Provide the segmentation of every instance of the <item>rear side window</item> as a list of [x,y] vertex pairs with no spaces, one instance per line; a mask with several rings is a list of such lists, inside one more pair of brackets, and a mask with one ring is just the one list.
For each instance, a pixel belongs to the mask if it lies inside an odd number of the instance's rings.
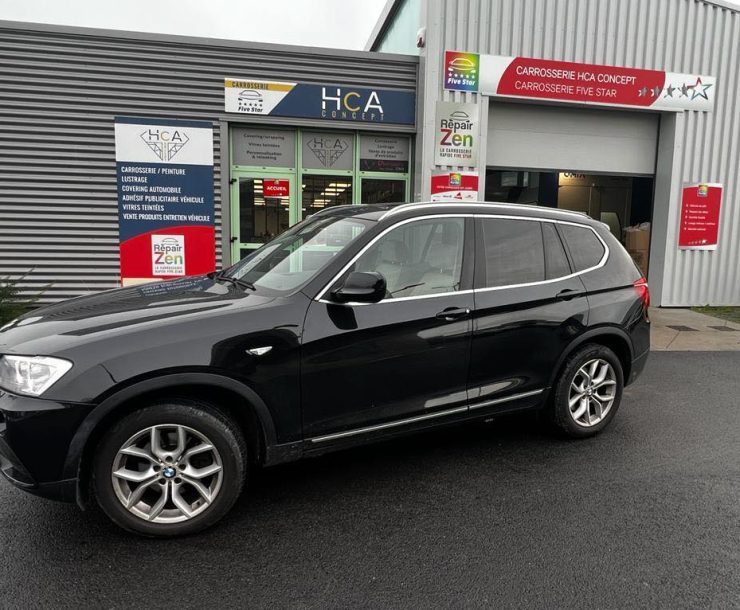
[[560,224],[559,228],[569,249],[574,266],[576,271],[579,272],[598,265],[606,252],[602,243],[591,229],[572,225]]
[[555,279],[569,275],[571,271],[565,250],[554,224],[550,223],[542,223],[542,227],[545,250],[546,280]]
[[486,262],[485,287],[496,287],[541,281],[545,280],[545,262],[541,224],[535,221],[491,218],[481,220],[484,253]]

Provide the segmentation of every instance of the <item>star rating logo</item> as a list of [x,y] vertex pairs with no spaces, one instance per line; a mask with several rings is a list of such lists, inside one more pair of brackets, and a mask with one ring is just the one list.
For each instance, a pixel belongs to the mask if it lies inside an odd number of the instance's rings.
[[692,94],[691,101],[699,97],[708,100],[707,90],[712,86],[711,84],[705,85],[702,82],[701,78],[697,77],[696,83],[687,88],[692,90]]
[[[672,89],[678,92],[678,97],[683,98],[685,97],[692,101],[698,98],[702,98],[708,101],[708,91],[712,86],[712,84],[704,84],[701,79],[701,77],[697,77],[696,82],[693,84],[682,83],[680,87]],[[668,93],[667,89],[667,93],[666,97],[673,97],[673,92]]]
[[647,87],[643,87],[638,90],[638,97],[643,97],[648,96],[656,98],[659,97],[662,91],[662,87],[657,86],[649,88]]

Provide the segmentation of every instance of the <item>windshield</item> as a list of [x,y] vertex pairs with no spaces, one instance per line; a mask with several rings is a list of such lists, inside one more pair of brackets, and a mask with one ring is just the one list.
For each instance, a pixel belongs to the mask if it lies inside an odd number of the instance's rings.
[[305,220],[260,248],[226,271],[224,274],[250,283],[257,288],[263,288],[270,292],[284,293],[294,290],[311,279],[373,223],[359,218],[339,218],[335,216],[321,216]]

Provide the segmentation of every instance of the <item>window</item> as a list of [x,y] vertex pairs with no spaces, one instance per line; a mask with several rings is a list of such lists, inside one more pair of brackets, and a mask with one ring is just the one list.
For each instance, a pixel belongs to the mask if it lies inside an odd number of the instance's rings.
[[545,251],[546,279],[550,280],[569,275],[571,271],[565,250],[555,227],[554,223],[542,223],[542,227]]
[[306,220],[260,248],[229,269],[226,274],[232,277],[250,282],[259,290],[265,290],[269,293],[290,291],[307,282],[321,270],[341,251],[354,241],[369,225],[369,221],[358,219],[346,219],[329,216]]
[[591,229],[573,225],[561,224],[559,228],[567,245],[571,255],[576,271],[579,272],[598,265],[604,255],[605,251],[604,246]]
[[496,287],[541,281],[545,280],[545,263],[542,232],[539,222],[524,220],[496,219],[492,218],[481,221],[486,265],[485,287]]
[[386,233],[357,260],[354,267],[355,271],[377,271],[385,277],[387,284],[386,299],[445,293],[459,290],[460,284],[464,238],[464,218],[449,218],[415,221],[399,226]]

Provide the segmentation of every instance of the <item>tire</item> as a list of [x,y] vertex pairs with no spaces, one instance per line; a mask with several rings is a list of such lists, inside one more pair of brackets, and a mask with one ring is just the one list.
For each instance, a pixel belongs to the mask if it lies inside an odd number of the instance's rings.
[[246,481],[247,467],[247,447],[243,436],[235,423],[213,406],[200,402],[178,399],[158,403],[136,411],[122,418],[103,435],[94,453],[92,468],[93,492],[100,507],[113,522],[127,531],[150,537],[171,537],[191,534],[204,530],[219,521],[233,507]]
[[[555,385],[550,410],[551,420],[560,431],[571,438],[585,438],[595,435],[608,426],[615,416],[620,404],[623,390],[623,369],[619,359],[612,350],[605,346],[597,344],[586,344],[575,351],[567,360]],[[594,369],[597,373],[592,377],[598,383],[589,383],[587,378]],[[599,382],[603,373],[605,379]],[[603,400],[608,396],[611,400]],[[594,368],[594,362],[598,363]]]

